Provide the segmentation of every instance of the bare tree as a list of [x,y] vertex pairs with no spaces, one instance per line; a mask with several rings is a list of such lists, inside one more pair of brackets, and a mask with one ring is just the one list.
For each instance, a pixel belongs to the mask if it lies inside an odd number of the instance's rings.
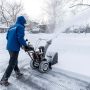
[[[48,30],[49,32],[53,32],[55,28],[57,15],[58,6],[60,5],[60,1],[62,0],[46,0],[45,3],[46,6],[43,8],[42,7],[43,11],[43,17],[44,15],[47,16],[48,20],[47,22],[48,24]],[[44,20],[43,18],[45,17],[41,18]]]
[[20,2],[21,3],[13,2],[12,3],[5,1],[7,0],[0,0],[0,22],[6,24],[8,26],[12,23],[14,23],[16,19],[16,17],[22,13],[23,9],[22,3]]
[[[64,24],[61,22],[64,22],[64,17],[67,17],[68,13],[68,11],[71,15],[72,16],[76,14],[81,11],[83,11],[83,10],[88,8],[90,5],[89,4],[84,2],[84,0],[45,0],[45,4],[43,5],[47,5],[42,8],[43,9],[43,13],[41,18],[43,23],[45,21],[44,16],[46,17],[47,15],[48,20],[47,18],[48,22],[50,28],[49,29],[50,32],[53,32],[55,29],[55,27],[59,26],[59,27]],[[76,8],[73,8],[74,7]]]
[[[46,0],[45,2],[46,6],[43,8],[43,12],[44,10],[43,17],[45,14],[48,18],[48,22],[49,26],[47,27],[49,27],[49,31],[52,32],[54,32],[55,28],[57,27],[58,23],[61,23],[63,22],[63,19],[65,15],[66,11],[65,12],[66,9],[65,8],[67,5],[68,4],[71,2],[74,2],[76,0],[68,0],[70,1],[66,0]],[[69,8],[69,7],[68,6],[68,8]],[[60,25],[61,24],[59,24],[59,25]]]
[[72,8],[78,6],[89,6],[90,8],[90,4],[86,4],[81,3],[77,4],[69,7]]
[[[90,9],[90,5],[87,1],[87,3],[83,1],[85,0],[77,0],[77,3],[72,2],[74,3],[69,7],[74,13],[76,13],[78,12],[76,11],[81,12],[88,9],[89,7]],[[77,10],[80,9],[79,11]],[[83,7],[83,11],[82,9]]]

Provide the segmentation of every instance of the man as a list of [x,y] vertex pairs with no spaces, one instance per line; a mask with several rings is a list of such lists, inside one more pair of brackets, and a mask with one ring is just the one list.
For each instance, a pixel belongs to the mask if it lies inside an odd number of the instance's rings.
[[1,85],[5,85],[5,86],[9,85],[8,79],[10,76],[14,68],[15,74],[16,72],[16,77],[19,78],[24,74],[20,73],[20,71],[18,67],[18,62],[17,58],[18,60],[18,56],[20,49],[20,47],[24,46],[25,50],[28,50],[29,49],[28,45],[27,45],[25,40],[24,39],[24,33],[26,21],[24,17],[23,16],[19,16],[17,19],[16,23],[14,24],[16,25],[11,26],[8,31],[7,34],[6,38],[7,40],[7,49],[9,53],[10,57],[9,64],[0,82]]

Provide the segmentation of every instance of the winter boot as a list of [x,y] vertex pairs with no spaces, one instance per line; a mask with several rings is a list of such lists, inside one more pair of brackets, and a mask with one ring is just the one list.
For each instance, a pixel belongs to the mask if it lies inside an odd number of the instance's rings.
[[23,76],[23,74],[19,72],[14,72],[16,73],[16,77],[17,79],[21,79]]
[[9,86],[11,84],[7,81],[9,80],[4,80],[6,79],[0,81],[0,85],[7,86]]

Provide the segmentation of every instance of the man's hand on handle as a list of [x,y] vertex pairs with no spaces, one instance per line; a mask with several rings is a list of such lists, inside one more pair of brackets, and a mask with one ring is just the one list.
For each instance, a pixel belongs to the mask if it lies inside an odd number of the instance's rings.
[[29,45],[25,46],[23,46],[23,49],[26,51],[24,52],[30,51],[34,51],[34,47]]

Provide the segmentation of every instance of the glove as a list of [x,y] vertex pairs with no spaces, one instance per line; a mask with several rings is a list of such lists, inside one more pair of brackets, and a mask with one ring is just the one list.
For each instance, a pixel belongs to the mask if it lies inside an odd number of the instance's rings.
[[34,51],[34,47],[30,46],[26,45],[28,46],[24,46],[24,50],[27,51]]

